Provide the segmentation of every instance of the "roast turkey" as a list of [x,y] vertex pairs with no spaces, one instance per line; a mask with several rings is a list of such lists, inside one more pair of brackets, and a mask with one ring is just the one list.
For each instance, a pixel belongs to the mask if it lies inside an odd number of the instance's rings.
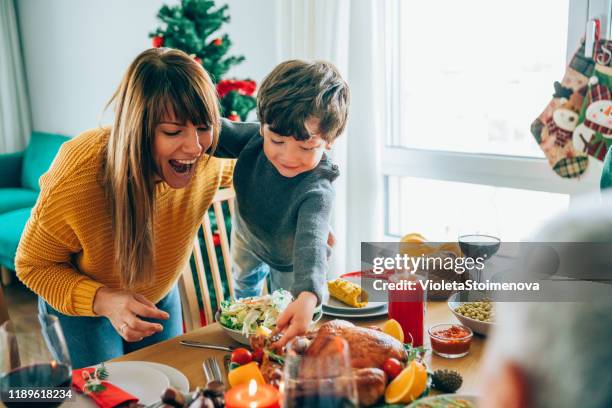
[[[360,327],[343,320],[334,320],[323,324],[315,331],[307,333],[304,337],[296,340],[301,350],[294,350],[299,353],[311,357],[330,357],[329,361],[337,358],[338,352],[341,348],[333,338],[338,337],[345,339],[349,346],[350,364],[353,368],[358,392],[360,406],[369,406],[374,404],[383,396],[387,382],[387,378],[382,368],[385,361],[389,358],[395,358],[402,362],[407,361],[408,356],[402,343],[394,338],[382,332],[377,328]],[[265,357],[261,367],[264,378],[267,382],[278,383],[281,369],[279,364]],[[302,374],[306,377],[316,374],[316,367],[307,363],[302,368]],[[270,342],[262,339],[251,337],[251,343],[254,348],[260,348],[265,344],[269,348]],[[333,367],[326,367],[326,373],[333,373]],[[276,352],[282,353],[281,349]]]

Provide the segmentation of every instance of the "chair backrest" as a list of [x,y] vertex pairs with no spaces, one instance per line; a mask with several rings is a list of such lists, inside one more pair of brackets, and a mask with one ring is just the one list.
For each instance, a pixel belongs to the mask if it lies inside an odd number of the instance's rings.
[[[217,227],[217,231],[227,283],[229,290],[229,294],[224,293],[223,284],[216,252],[214,234],[211,227],[211,221],[208,210],[204,215],[202,222],[202,229],[217,305],[228,296],[233,297],[234,291],[231,270],[231,263],[229,241],[222,204],[227,201],[230,214],[233,218],[235,191],[231,188],[218,190],[212,201]],[[192,270],[188,262],[179,280],[179,289],[181,293],[181,299],[186,330],[190,331],[201,326],[200,312]],[[193,247],[193,256],[197,274],[197,278],[203,304],[206,323],[214,322],[214,316],[204,263],[199,237],[196,232]]]
[[5,321],[9,320],[8,309],[4,296],[2,285],[0,283],[0,327]]
[[[213,231],[209,211],[205,212],[201,223],[207,258],[217,306],[228,297],[234,297],[234,288],[232,274],[232,268],[229,239],[223,207],[223,203],[227,203],[229,210],[230,217],[234,218],[234,210],[235,192],[233,188],[225,188],[217,191],[211,203],[214,211],[217,231]],[[179,286],[185,326],[187,332],[202,326],[201,314],[197,295],[196,285],[189,261],[179,279]],[[209,290],[209,286],[206,277],[205,264],[198,230],[194,238],[193,249],[193,260],[196,268],[197,282],[203,306],[203,314],[207,325],[214,322],[214,311]],[[224,292],[223,280],[221,276],[220,265],[215,248],[215,236],[219,237],[217,243],[220,247],[227,285],[229,293]],[[262,294],[268,293],[268,284],[266,279],[263,286]]]

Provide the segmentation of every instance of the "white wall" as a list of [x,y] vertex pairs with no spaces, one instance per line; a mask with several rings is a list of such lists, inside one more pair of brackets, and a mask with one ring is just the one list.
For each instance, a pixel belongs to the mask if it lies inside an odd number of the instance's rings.
[[[152,46],[147,34],[158,26],[156,15],[162,4],[177,4],[178,0],[16,0],[34,130],[64,134],[73,136],[87,129],[97,126],[103,108],[117,86],[126,68],[138,53]],[[230,75],[242,78],[249,77],[259,82],[276,63],[275,25],[276,21],[275,0],[229,0],[231,21],[222,27],[222,32],[227,32],[234,43],[232,54],[244,54],[247,60],[231,71]],[[106,115],[103,123],[107,123],[110,115]],[[222,0],[217,5],[226,3]]]

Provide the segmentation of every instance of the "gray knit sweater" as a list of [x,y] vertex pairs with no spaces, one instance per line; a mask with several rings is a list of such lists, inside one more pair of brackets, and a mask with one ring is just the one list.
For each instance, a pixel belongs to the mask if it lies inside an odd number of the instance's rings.
[[308,291],[316,294],[320,302],[326,286],[329,223],[334,196],[334,191],[331,184],[339,175],[338,169],[325,154],[316,168],[291,178],[281,176],[263,152],[263,139],[259,133],[259,123],[236,123],[224,119],[215,156],[237,158],[233,181],[237,197],[236,213],[233,226],[258,257],[272,268],[282,272],[295,272],[295,280],[291,291],[295,297],[301,292]]

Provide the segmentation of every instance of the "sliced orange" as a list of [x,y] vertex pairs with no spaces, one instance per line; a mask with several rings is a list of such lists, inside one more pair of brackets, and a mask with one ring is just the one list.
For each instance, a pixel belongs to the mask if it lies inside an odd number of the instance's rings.
[[404,342],[404,333],[402,328],[400,324],[394,319],[389,319],[383,324],[382,331],[398,340],[402,343]]
[[418,233],[410,233],[405,235],[401,238],[400,242],[417,243],[421,243],[426,242],[426,238],[422,235]]
[[243,365],[232,370],[228,373],[228,381],[231,387],[234,387],[240,384],[249,384],[251,380],[255,380],[259,384],[265,384],[265,381],[261,372],[256,362],[253,362]]
[[413,360],[387,387],[385,391],[385,402],[389,404],[408,403],[413,401],[426,390],[427,382],[427,372],[425,366],[417,361]]

